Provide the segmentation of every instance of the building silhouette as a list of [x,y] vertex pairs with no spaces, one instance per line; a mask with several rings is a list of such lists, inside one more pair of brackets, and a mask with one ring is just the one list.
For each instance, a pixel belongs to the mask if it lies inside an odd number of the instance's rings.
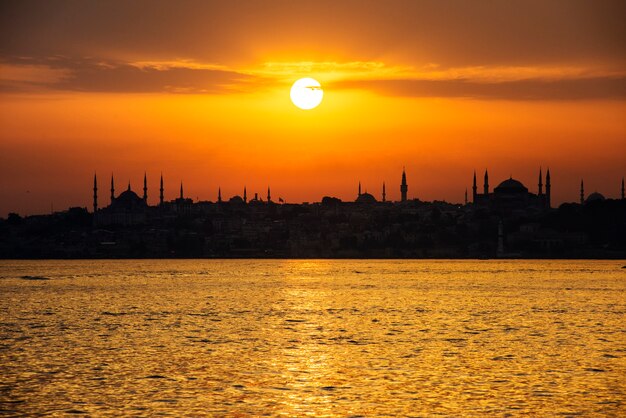
[[[194,201],[186,196],[182,181],[173,199],[166,201],[163,174],[159,180],[159,195],[150,206],[147,173],[143,176],[143,187],[138,194],[129,183],[120,193],[116,193],[114,176],[111,176],[111,202],[105,205],[99,197],[98,176],[93,175],[93,212],[76,206],[63,212],[23,217],[13,213],[5,220],[0,218],[0,258],[103,258],[240,257],[405,258],[487,258],[494,257],[517,258],[567,257],[572,258],[622,258],[626,247],[626,210],[624,196],[624,181],[616,183],[614,198],[607,198],[598,191],[585,196],[584,183],[581,179],[580,203],[564,203],[552,210],[550,172],[539,169],[536,193],[531,193],[525,185],[511,177],[490,188],[488,171],[484,174],[482,192],[478,194],[478,186],[474,172],[471,196],[467,196],[465,204],[440,201],[426,202],[402,196],[395,203],[387,200],[385,183],[381,181],[381,199],[363,190],[359,181],[357,197],[344,202],[335,197],[324,196],[321,202],[290,204],[280,197],[273,203],[270,187],[266,193],[250,193],[255,198],[248,200],[247,187],[243,187],[243,196],[225,197],[218,186],[216,201]],[[409,192],[404,169],[400,183],[401,192]]]
[[[150,206],[148,202],[148,184],[147,173],[144,172],[142,196],[133,191],[129,181],[127,188],[116,196],[114,175],[111,175],[110,204],[104,207],[99,206],[98,193],[98,180],[95,172],[93,180],[93,201],[94,225],[135,225],[142,224],[151,219],[167,216],[197,212],[202,205],[213,204],[209,202],[199,202],[195,204],[191,198],[185,197],[183,184],[181,181],[178,197],[170,201],[165,201],[163,173],[160,176],[158,205]],[[544,212],[551,209],[551,174],[549,168],[543,176],[543,170],[539,167],[537,193],[533,193],[521,182],[511,177],[502,181],[490,192],[488,169],[484,172],[482,193],[478,193],[477,175],[474,170],[472,186],[472,202],[468,202],[467,188],[465,192],[464,205],[477,209],[486,209],[496,211],[501,214],[510,215],[514,213],[531,213]],[[245,206],[262,204],[273,205],[270,186],[267,187],[267,201],[260,198],[256,192],[253,199],[247,200],[247,187],[243,186],[243,197],[238,194],[224,200],[219,186],[216,204]],[[362,185],[359,180],[357,197],[353,202],[362,205],[395,204],[387,200],[385,181],[382,183],[381,201],[366,191],[362,193]],[[584,180],[580,181],[580,205],[606,199],[600,192],[594,192],[585,198]],[[408,202],[408,187],[405,168],[402,169],[400,188],[401,195],[399,203]],[[620,191],[621,199],[625,199],[624,180],[622,178]],[[341,200],[327,196],[326,202],[341,202]],[[278,203],[285,203],[281,197]]]
[[405,169],[403,168],[401,183],[400,187],[401,195],[401,202],[407,202],[408,185],[407,183]]
[[[580,188],[580,198],[579,203],[582,205],[593,202],[602,201],[606,200],[606,197],[602,193],[595,191],[590,194],[586,197],[585,196],[584,185],[584,181],[585,180],[581,179]],[[620,199],[623,200],[625,199],[625,189],[624,178],[622,178],[620,190]]]
[[491,193],[489,190],[489,178],[488,171],[485,170],[483,185],[483,193],[479,195],[477,185],[476,172],[474,171],[472,188],[473,196],[473,205],[496,210],[504,211],[527,210],[531,209],[540,210],[547,210],[551,208],[551,188],[550,169],[547,170],[545,178],[545,194],[543,188],[543,184],[542,171],[540,167],[539,173],[538,188],[538,193],[536,194],[529,192],[528,188],[519,181],[511,177],[503,181],[496,186]]

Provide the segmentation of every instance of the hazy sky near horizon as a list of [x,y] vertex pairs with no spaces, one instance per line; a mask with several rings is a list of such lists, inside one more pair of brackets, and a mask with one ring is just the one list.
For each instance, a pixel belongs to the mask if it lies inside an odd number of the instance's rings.
[[[175,198],[181,180],[189,197],[215,201],[218,187],[227,198],[246,189],[264,195],[268,185],[288,202],[318,201],[326,194],[349,200],[356,198],[357,183],[378,197],[384,180],[389,198],[398,200],[401,169],[406,165],[410,197],[461,202],[475,168],[480,176],[488,167],[492,187],[512,175],[536,193],[538,168],[551,168],[554,202],[577,201],[580,178],[584,178],[588,193],[598,190],[608,197],[617,197],[622,176],[626,175],[626,8],[624,1],[384,1],[219,1],[107,1],[4,1],[0,3],[0,217],[12,211],[31,214],[75,206],[91,206],[93,173],[98,172],[101,206],[108,203],[110,175],[114,172],[118,193],[129,183],[139,192],[144,171],[148,173],[150,203],[157,201],[159,174],[164,174],[167,199]],[[289,101],[289,87],[297,78],[314,76],[324,87],[324,100],[318,108],[305,112]]]

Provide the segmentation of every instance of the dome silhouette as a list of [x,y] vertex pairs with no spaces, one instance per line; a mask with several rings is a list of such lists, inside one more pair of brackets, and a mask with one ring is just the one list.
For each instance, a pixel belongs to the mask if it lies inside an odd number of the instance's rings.
[[245,203],[242,197],[238,195],[235,195],[229,199],[229,203],[238,204],[243,204]]
[[131,211],[136,209],[148,207],[145,201],[129,188],[123,192],[116,198],[112,201],[111,206],[115,211]]
[[512,178],[512,177],[506,180],[505,180],[498,185],[494,190],[495,193],[528,193],[528,189],[519,181]]
[[593,193],[592,193],[586,198],[585,203],[587,203],[597,201],[604,201],[605,199],[605,198],[601,193],[595,192]]
[[356,200],[357,203],[366,203],[368,204],[377,202],[376,198],[372,195],[366,192],[359,195]]

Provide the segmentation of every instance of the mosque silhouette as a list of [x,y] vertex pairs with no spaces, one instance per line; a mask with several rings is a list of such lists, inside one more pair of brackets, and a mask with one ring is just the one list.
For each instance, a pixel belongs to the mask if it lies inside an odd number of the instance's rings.
[[[148,201],[147,175],[144,173],[142,197],[133,191],[129,182],[127,188],[116,197],[115,192],[115,184],[113,175],[111,176],[110,201],[108,206],[100,208],[98,204],[98,184],[97,177],[94,173],[93,194],[93,203],[94,225],[111,225],[116,224],[127,225],[140,224],[153,217],[165,212],[181,214],[191,212],[195,204],[191,198],[185,197],[183,185],[181,181],[178,198],[165,202],[163,176],[160,177],[159,202],[156,206],[149,206]],[[478,192],[476,172],[474,172],[472,186],[472,201],[468,202],[467,190],[465,194],[465,205],[497,211],[505,214],[520,211],[534,213],[551,210],[551,177],[549,168],[544,176],[540,167],[538,178],[537,193],[532,193],[522,182],[511,177],[502,181],[490,192],[488,170],[484,172],[482,193]],[[359,206],[405,204],[409,202],[406,172],[404,168],[401,176],[400,189],[401,197],[399,202],[391,202],[387,200],[385,183],[383,182],[380,202],[373,194],[362,192],[360,181],[358,185],[358,193],[353,203]],[[218,197],[215,204],[240,206],[271,205],[275,204],[271,196],[271,190],[268,186],[265,202],[256,192],[253,198],[248,200],[246,187],[243,187],[243,196],[235,195],[226,201],[222,200],[221,188],[218,188]],[[584,184],[581,180],[580,203],[583,204],[588,201],[604,200],[604,196],[594,191],[586,200],[584,194]],[[322,202],[350,203],[334,198],[325,197]],[[622,178],[621,196],[624,200],[624,182]],[[277,203],[285,203],[281,197]],[[214,202],[203,202],[210,204]]]

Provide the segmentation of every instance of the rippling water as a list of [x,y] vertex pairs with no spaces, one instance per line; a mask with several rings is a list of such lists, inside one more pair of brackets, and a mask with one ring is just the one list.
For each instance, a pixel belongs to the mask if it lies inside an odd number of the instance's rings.
[[390,416],[577,415],[624,415],[626,378],[626,272],[623,261],[458,261],[163,260],[117,261],[0,261],[0,413],[30,414],[153,415],[285,415]]

